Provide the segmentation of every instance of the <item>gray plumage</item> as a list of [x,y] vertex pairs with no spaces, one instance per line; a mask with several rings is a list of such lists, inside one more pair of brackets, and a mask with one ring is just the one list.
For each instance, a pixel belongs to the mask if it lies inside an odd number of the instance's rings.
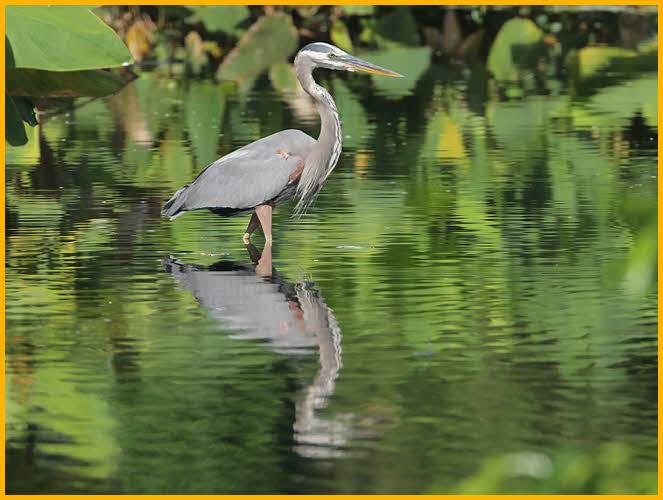
[[[305,158],[315,144],[315,139],[298,130],[285,130],[255,141],[217,160],[200,173],[194,181],[178,190],[164,208],[162,214],[173,218],[185,211],[202,209],[227,210],[227,215],[240,215],[251,212],[255,207],[274,200],[280,203],[287,201],[278,199],[280,194],[287,188],[290,176],[301,160],[296,156],[285,157],[276,151],[281,149],[287,152],[296,151]],[[289,199],[294,195],[294,185]]]
[[313,70],[318,67],[351,71],[360,70],[390,76],[403,76],[392,71],[372,64],[350,55],[332,45],[324,43],[314,43],[306,46],[299,51],[294,61],[295,72],[302,87],[315,101],[320,114],[321,124],[320,133],[317,140],[298,130],[282,131],[251,143],[221,158],[207,167],[195,180],[179,189],[163,208],[162,215],[174,218],[187,211],[203,209],[209,209],[221,215],[231,216],[254,213],[244,238],[249,237],[258,224],[258,218],[267,238],[271,240],[271,209],[298,195],[295,213],[302,214],[314,200],[337,162],[341,152],[342,136],[338,110],[332,97],[327,90],[316,84],[312,76]]

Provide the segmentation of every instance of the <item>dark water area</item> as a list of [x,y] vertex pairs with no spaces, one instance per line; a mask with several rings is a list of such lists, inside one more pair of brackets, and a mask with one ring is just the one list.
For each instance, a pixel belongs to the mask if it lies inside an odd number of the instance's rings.
[[251,88],[144,73],[117,95],[41,117],[27,147],[6,149],[6,478],[7,493],[450,493],[489,458],[524,453],[547,460],[562,449],[594,455],[611,443],[628,446],[634,473],[657,471],[657,73],[613,74],[581,92],[554,78],[516,97],[493,86],[482,71],[432,65],[420,77],[394,85],[369,76],[319,72],[315,76],[335,97],[343,122],[344,152],[316,202],[301,219],[291,218],[293,201],[275,210],[271,247],[257,231],[249,248],[241,240],[249,217],[226,219],[199,210],[169,222],[158,215],[165,200],[213,160],[251,141],[286,128],[299,128],[317,137],[317,112],[304,94],[277,91],[261,76]]

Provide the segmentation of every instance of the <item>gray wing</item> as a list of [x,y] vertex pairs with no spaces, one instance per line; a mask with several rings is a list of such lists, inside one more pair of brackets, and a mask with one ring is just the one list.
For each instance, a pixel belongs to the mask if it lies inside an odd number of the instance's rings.
[[255,141],[219,159],[210,165],[191,183],[178,190],[172,198],[164,207],[162,214],[172,216],[184,211],[208,208],[250,209],[273,199],[287,187],[290,176],[298,166],[300,159],[295,156],[284,158],[277,150],[281,149],[293,155],[297,154],[305,157],[315,144],[315,140],[299,130],[286,130]]

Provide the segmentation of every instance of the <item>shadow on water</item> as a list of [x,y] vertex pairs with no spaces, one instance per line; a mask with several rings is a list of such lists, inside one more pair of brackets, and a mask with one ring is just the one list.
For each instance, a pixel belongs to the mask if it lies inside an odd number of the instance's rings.
[[319,291],[309,282],[291,283],[272,267],[271,244],[266,243],[262,253],[251,242],[247,246],[253,265],[223,259],[209,266],[181,262],[171,257],[163,259],[165,270],[173,275],[174,280],[192,293],[201,306],[211,310],[211,316],[220,321],[224,328],[240,331],[231,338],[250,340],[263,340],[266,347],[286,356],[311,355],[318,348],[320,369],[312,382],[302,390],[295,404],[295,419],[293,431],[296,452],[303,457],[330,457],[343,455],[341,448],[347,441],[348,429],[340,422],[320,417],[317,413],[327,406],[329,398],[333,395],[336,381],[342,366],[341,331],[331,309],[326,304]]

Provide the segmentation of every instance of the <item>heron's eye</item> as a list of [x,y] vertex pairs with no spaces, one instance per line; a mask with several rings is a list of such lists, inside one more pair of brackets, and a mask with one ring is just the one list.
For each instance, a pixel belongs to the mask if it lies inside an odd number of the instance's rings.
[[327,56],[331,59],[333,59],[335,56],[335,54],[331,53]]

